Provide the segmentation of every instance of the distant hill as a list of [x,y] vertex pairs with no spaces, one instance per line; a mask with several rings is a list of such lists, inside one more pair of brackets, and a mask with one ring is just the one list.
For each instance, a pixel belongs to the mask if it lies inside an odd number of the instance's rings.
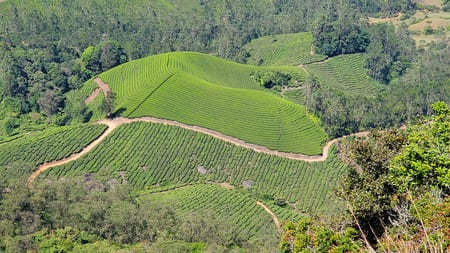
[[295,73],[303,80],[306,76],[306,72],[298,67],[288,67],[272,68],[238,64],[215,57],[198,53],[167,53],[136,60],[119,66],[99,75],[102,80],[107,83],[115,94],[116,110],[119,115],[133,118],[145,116],[150,116],[178,121],[186,124],[202,126],[245,141],[251,143],[262,145],[275,150],[313,155],[321,153],[326,136],[323,130],[307,117],[304,107],[285,100],[263,90],[257,83],[252,80],[252,73],[257,70],[264,71],[276,70]]
[[368,75],[368,71],[365,67],[365,59],[363,54],[352,54],[348,55],[342,55],[331,58],[323,62],[316,63],[305,65],[306,70],[317,78],[318,82],[322,84],[339,90],[345,93],[353,95],[370,96],[374,95],[377,88],[381,86]]
[[326,56],[315,54],[312,46],[313,40],[313,35],[309,32],[301,32],[303,33],[283,34],[263,37],[253,40],[244,47],[250,55],[246,62],[255,65],[271,66],[294,65],[304,64],[324,60]]

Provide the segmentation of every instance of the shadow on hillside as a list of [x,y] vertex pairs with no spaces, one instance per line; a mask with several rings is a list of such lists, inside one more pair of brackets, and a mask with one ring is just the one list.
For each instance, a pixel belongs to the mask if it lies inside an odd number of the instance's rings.
[[125,111],[126,111],[126,107],[121,107],[106,117],[109,118],[115,118],[119,116]]

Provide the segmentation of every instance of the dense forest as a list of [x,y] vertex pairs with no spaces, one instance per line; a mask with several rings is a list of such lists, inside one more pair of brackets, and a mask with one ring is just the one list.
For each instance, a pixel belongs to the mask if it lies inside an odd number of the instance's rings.
[[[323,34],[316,34],[316,42],[319,48],[328,47],[329,55],[362,51],[368,46],[369,37],[368,28],[360,24],[359,19],[368,15],[379,16],[389,16],[401,11],[412,12],[415,6],[410,0],[400,1],[351,1],[338,4],[334,1],[287,0],[267,1],[191,1],[185,9],[185,1],[143,1],[137,0],[126,3],[119,1],[21,1],[15,0],[2,3],[0,7],[0,100],[3,101],[0,115],[8,120],[3,123],[7,133],[21,124],[45,124],[48,118],[57,124],[67,124],[70,120],[65,113],[70,113],[70,108],[66,108],[65,93],[78,87],[92,76],[128,60],[142,57],[148,55],[171,51],[194,51],[210,53],[218,56],[243,62],[246,58],[246,52],[241,48],[251,40],[265,35],[305,31],[323,31]],[[337,36],[345,40],[334,43],[326,40]],[[365,38],[352,38],[358,30]],[[377,46],[369,46],[368,51],[376,53]],[[344,44],[353,48],[342,48]],[[354,24],[351,28],[347,23]]]

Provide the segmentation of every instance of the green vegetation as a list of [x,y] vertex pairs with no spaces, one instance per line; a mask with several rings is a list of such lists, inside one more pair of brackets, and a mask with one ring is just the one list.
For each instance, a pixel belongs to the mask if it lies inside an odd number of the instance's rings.
[[376,82],[372,80],[368,74],[368,70],[365,68],[366,64],[366,60],[364,54],[352,54],[350,55],[342,55],[334,57],[322,63],[310,64],[305,66],[308,72],[312,73],[320,84],[333,88],[352,95],[373,96],[379,86]]
[[272,66],[295,65],[304,64],[323,60],[327,57],[319,54],[315,54],[312,47],[313,39],[312,33],[308,32],[302,32],[304,33],[282,34],[262,37],[252,41],[243,47],[249,56],[246,60],[247,64],[257,65]]
[[113,179],[119,182],[126,182],[138,189],[144,189],[159,183],[187,183],[200,182],[207,180],[218,182],[228,182],[236,186],[242,186],[245,182],[251,185],[250,190],[256,193],[267,194],[276,198],[283,198],[297,206],[302,212],[317,213],[336,213],[341,207],[340,203],[334,201],[332,191],[345,169],[343,165],[332,150],[329,159],[324,162],[309,163],[272,156],[235,146],[213,137],[172,126],[139,122],[121,126],[117,129],[93,150],[78,160],[59,167],[52,168],[43,173],[48,177],[68,177],[90,173],[96,173],[99,178],[105,181]]
[[[266,69],[229,62],[210,56],[194,53],[169,53],[150,57],[130,62],[101,74],[100,78],[108,84],[116,95],[116,103],[117,113],[129,117],[151,116],[173,120],[192,125],[202,126],[251,143],[262,145],[275,150],[313,155],[322,153],[322,144],[326,141],[326,136],[319,126],[306,117],[303,106],[297,105],[279,98],[264,91],[258,91],[261,87],[253,81],[251,76],[254,70]],[[297,80],[306,74],[300,69],[293,67],[283,67],[276,70],[285,71],[291,71],[295,74]]]
[[[342,151],[344,160],[349,164],[349,173],[344,176],[337,189],[337,194],[348,206],[347,213],[338,220],[314,220],[301,220],[297,226],[290,224],[286,228],[281,247],[284,252],[296,252],[308,247],[321,247],[324,251],[338,252],[345,245],[346,251],[359,252],[369,250],[391,252],[400,249],[410,252],[447,252],[450,248],[450,226],[449,167],[450,162],[449,149],[450,112],[447,103],[438,102],[432,105],[436,114],[417,123],[406,130],[373,131],[368,138],[358,139],[344,143]],[[355,230],[359,230],[359,234]]]
[[178,214],[189,214],[193,212],[199,212],[214,213],[217,218],[217,222],[226,226],[235,233],[238,237],[250,240],[254,237],[261,237],[265,235],[269,235],[276,239],[277,229],[270,216],[262,207],[257,205],[255,200],[248,195],[237,190],[229,190],[216,185],[200,184],[180,188],[166,192],[152,194],[140,197],[138,201],[143,203],[147,202],[171,206]]
[[84,124],[67,127],[52,128],[44,131],[26,134],[20,138],[0,144],[0,162],[1,184],[8,185],[9,181],[28,176],[39,164],[64,158],[72,154],[80,151],[102,133],[107,127],[103,125]]
[[[278,240],[275,228],[269,215],[252,200],[237,192],[223,193],[227,196],[240,197],[239,201],[226,207],[236,206],[232,213],[234,218],[243,218],[236,220],[225,220],[223,212],[219,214],[203,210],[189,212],[175,209],[170,205],[148,199],[137,201],[125,185],[113,185],[103,184],[87,175],[82,178],[43,182],[35,185],[31,189],[22,184],[13,185],[7,188],[0,184],[0,251],[9,252],[119,252],[228,252],[232,249],[245,252],[272,252],[277,248]],[[235,232],[231,228],[237,227],[230,222],[240,222],[245,226],[250,223],[245,222],[246,218],[256,226],[262,226],[256,221],[262,221],[266,227],[260,227],[258,236],[254,235],[251,240],[247,240],[248,234]],[[238,212],[236,205],[243,204],[253,215]],[[233,203],[233,200],[221,199],[220,204]],[[204,191],[209,192],[219,192],[205,186]],[[209,206],[214,210],[219,210],[219,207]],[[249,231],[254,231],[253,227],[248,227]]]

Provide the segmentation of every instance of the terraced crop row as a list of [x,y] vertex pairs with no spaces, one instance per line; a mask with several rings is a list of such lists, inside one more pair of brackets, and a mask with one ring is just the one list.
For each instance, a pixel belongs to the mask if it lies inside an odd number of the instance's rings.
[[130,117],[151,116],[173,120],[192,125],[197,125],[218,131],[224,134],[238,138],[250,143],[260,144],[274,150],[307,154],[312,155],[322,153],[322,144],[327,140],[323,130],[307,118],[303,107],[290,103],[270,94],[246,90],[239,90],[215,86],[185,74],[176,74],[161,87],[140,107]]
[[271,36],[267,36],[256,39],[245,45],[245,49],[249,52],[250,56],[246,61],[250,64],[256,65],[271,66],[294,65],[304,64],[324,60],[326,56],[315,54],[311,55],[311,46],[313,42],[313,37],[311,32],[303,32],[301,33],[287,34],[283,34]]
[[[150,116],[173,120],[183,123],[205,127],[243,140],[250,143],[262,145],[275,150],[313,155],[321,153],[323,144],[327,137],[322,129],[306,117],[302,106],[291,103],[261,90],[262,88],[251,79],[251,72],[259,68],[254,66],[238,64],[207,55],[196,53],[169,53],[149,57],[127,63],[101,74],[100,78],[107,83],[116,95],[116,109],[124,116],[133,118],[144,116]],[[277,69],[296,72],[304,75],[305,71],[295,67],[285,67]]]
[[365,67],[365,59],[363,54],[353,54],[349,55],[342,55],[334,57],[325,62],[313,64],[305,65],[305,68],[316,77],[321,84],[338,89],[346,93],[358,95],[369,96],[374,94],[379,86],[379,84],[372,80],[368,75],[367,70]]
[[202,184],[176,189],[171,191],[147,195],[139,198],[140,202],[160,203],[169,204],[178,212],[182,214],[186,214],[194,212],[210,212],[215,216],[220,223],[234,231],[244,238],[250,239],[255,236],[262,235],[268,235],[275,236],[277,233],[277,229],[270,216],[262,207],[257,205],[255,200],[251,198],[247,195],[236,190],[228,190],[216,185]]
[[115,178],[121,182],[123,178],[130,184],[140,189],[160,183],[170,183],[174,184],[199,182],[206,180],[221,182],[227,181],[236,186],[242,186],[244,182],[251,185],[250,190],[269,194],[275,197],[281,197],[296,204],[303,211],[330,213],[336,212],[339,206],[332,194],[332,190],[345,170],[344,166],[335,155],[330,155],[328,160],[324,162],[309,163],[300,161],[287,159],[256,152],[230,144],[210,136],[176,127],[149,123],[139,122],[120,126],[92,151],[78,160],[46,171],[43,175],[55,177],[83,175],[87,173],[97,173],[107,179]]
[[61,127],[47,130],[35,133],[26,134],[20,138],[0,145],[0,175],[3,177],[10,177],[7,175],[15,175],[17,178],[30,173],[32,169],[35,169],[37,165],[47,162],[64,158],[69,156],[74,153],[78,152],[99,136],[107,127],[103,125],[84,124],[86,125],[80,125],[68,127]]

